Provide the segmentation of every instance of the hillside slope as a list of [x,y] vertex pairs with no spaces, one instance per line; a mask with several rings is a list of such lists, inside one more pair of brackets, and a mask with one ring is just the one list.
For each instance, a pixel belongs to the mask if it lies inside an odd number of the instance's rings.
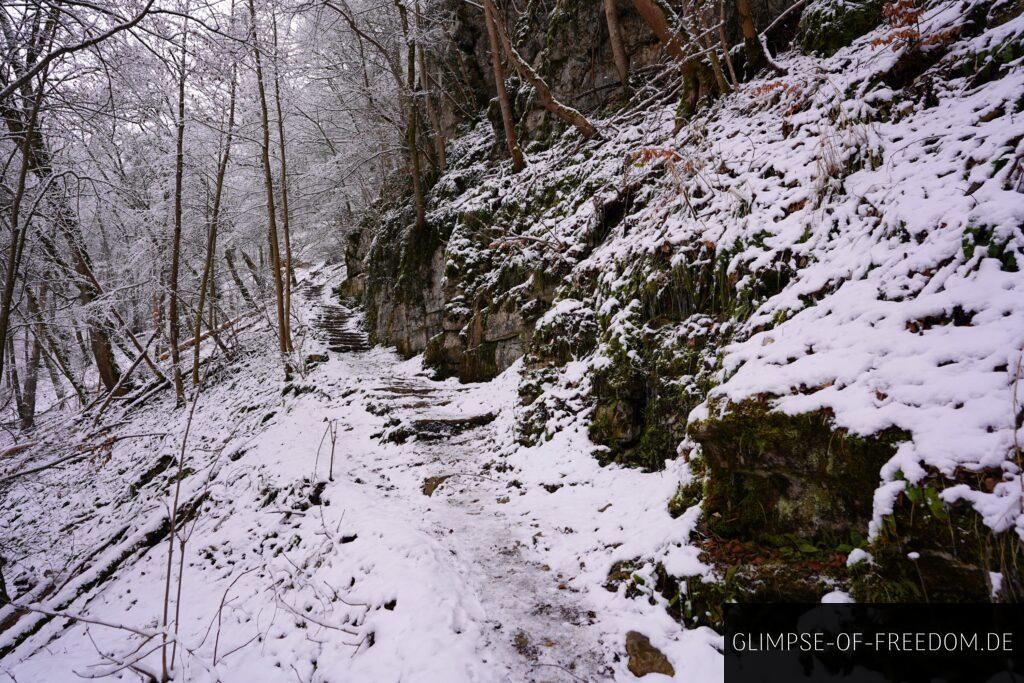
[[433,189],[428,232],[413,231],[401,207],[380,214],[349,246],[350,291],[364,296],[374,337],[409,354],[421,352],[436,371],[471,381],[487,379],[525,356],[519,434],[524,443],[543,441],[574,425],[587,426],[596,458],[657,470],[676,457],[689,461],[697,476],[670,501],[675,514],[700,503],[703,517],[698,534],[705,560],[729,572],[727,586],[680,576],[662,582],[666,596],[689,595],[679,613],[714,624],[722,597],[816,599],[838,583],[861,599],[1018,599],[1022,596],[1021,351],[1024,346],[1023,276],[1024,26],[1019,2],[929,2],[911,37],[880,17],[865,25],[862,3],[810,3],[796,41],[834,55],[781,53],[777,69],[686,117],[663,81],[598,123],[604,139],[585,142],[573,130],[528,145],[528,167],[518,175],[496,157],[492,124],[482,120],[454,144],[451,167]]
[[[1018,0],[932,0],[912,29],[888,23],[875,0],[811,1],[771,67],[729,95],[688,107],[690,91],[635,18],[625,28],[639,86],[627,103],[610,94],[596,3],[556,3],[551,25],[522,42],[558,89],[576,88],[602,136],[587,141],[540,114],[527,88],[515,94],[528,166],[513,174],[491,112],[481,111],[449,145],[447,171],[432,179],[426,230],[416,230],[409,189],[394,181],[349,241],[345,262],[300,268],[293,330],[301,364],[283,380],[274,324],[255,315],[239,327],[233,358],[203,347],[207,377],[184,408],[159,384],[79,413],[43,415],[30,439],[6,449],[0,481],[3,575],[16,602],[0,607],[0,671],[21,683],[105,676],[157,681],[168,656],[177,681],[436,681],[721,680],[722,606],[731,601],[1019,602],[1024,596],[1024,296],[1024,5]],[[480,27],[467,15],[459,41],[480,72]],[[548,18],[543,3],[528,3],[529,27]]]

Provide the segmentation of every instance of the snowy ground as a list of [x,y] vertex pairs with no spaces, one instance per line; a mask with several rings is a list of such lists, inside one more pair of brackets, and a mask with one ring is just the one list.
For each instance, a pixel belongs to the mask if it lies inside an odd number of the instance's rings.
[[[180,545],[175,547],[168,630],[177,633],[176,681],[556,681],[635,680],[626,668],[625,633],[640,630],[671,659],[678,680],[708,681],[721,679],[720,637],[708,629],[685,631],[665,613],[660,596],[637,600],[603,587],[615,561],[658,556],[673,573],[698,564],[693,550],[685,545],[697,509],[674,521],[665,506],[685,472],[678,467],[654,474],[597,465],[583,427],[565,429],[543,447],[518,447],[513,432],[518,365],[488,384],[466,385],[431,380],[416,360],[404,361],[387,349],[329,354],[329,360],[296,381],[285,397],[267,333],[253,330],[246,358],[214,377],[198,404],[187,445],[180,500],[185,508],[200,496],[200,512],[184,524],[185,558],[180,601],[176,600]],[[109,451],[7,482],[0,515],[7,579],[27,604],[124,628],[27,613],[0,635],[0,680],[51,682],[105,674],[132,681],[160,671],[159,635],[167,569],[166,521],[176,463],[154,476],[144,476],[162,456],[178,457],[188,408],[169,413],[171,397],[165,396],[121,418],[108,417],[109,434],[171,433],[118,441]],[[314,276],[302,317],[311,321],[329,300],[339,273],[326,269]],[[50,429],[50,441],[85,439],[96,432],[81,423],[71,430]],[[334,479],[329,481],[331,426],[336,428]],[[43,447],[23,456],[38,465],[51,461]],[[306,354],[324,345],[312,335],[304,341]],[[644,680],[669,680],[655,673]]]

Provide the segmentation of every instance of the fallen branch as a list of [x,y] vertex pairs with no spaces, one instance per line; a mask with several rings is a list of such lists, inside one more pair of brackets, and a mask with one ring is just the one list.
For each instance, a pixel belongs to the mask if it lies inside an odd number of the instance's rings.
[[52,617],[69,619],[75,621],[129,632],[148,639],[159,637],[164,631],[154,631],[126,625],[78,615],[56,610],[51,610],[35,605],[27,605],[11,600],[8,604],[23,611],[37,613]]
[[39,443],[38,441],[29,441],[8,448],[0,452],[0,459],[14,456],[25,451]]
[[[87,457],[102,449],[107,448],[120,441],[136,438],[157,437],[165,437],[169,433],[162,432],[158,433],[148,433],[125,435],[109,437],[101,443],[81,447],[76,452],[52,461],[43,465],[0,477],[0,484],[25,476],[39,472],[75,459]],[[37,445],[33,443],[28,445]]]

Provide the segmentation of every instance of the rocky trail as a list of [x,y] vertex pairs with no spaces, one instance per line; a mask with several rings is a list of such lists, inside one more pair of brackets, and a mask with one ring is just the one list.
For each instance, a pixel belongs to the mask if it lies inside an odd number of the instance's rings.
[[454,568],[466,579],[465,591],[474,595],[483,607],[485,642],[480,654],[486,663],[494,665],[498,678],[513,681],[592,681],[608,679],[613,671],[605,661],[600,636],[593,628],[595,614],[591,605],[546,564],[534,548],[542,533],[518,516],[505,512],[516,485],[500,462],[501,438],[495,429],[496,412],[464,405],[465,388],[432,380],[423,374],[410,375],[397,364],[382,363],[379,356],[361,353],[371,349],[365,333],[359,328],[358,311],[350,302],[335,303],[321,302],[315,326],[333,354],[346,354],[345,363],[367,386],[365,398],[370,411],[385,418],[387,429],[377,437],[383,442],[405,444],[401,463],[387,459],[371,462],[368,472],[350,471],[357,478],[389,477],[388,471],[398,467],[417,474],[402,487],[385,487],[382,496],[403,499],[421,521],[421,528],[430,534],[447,553]]

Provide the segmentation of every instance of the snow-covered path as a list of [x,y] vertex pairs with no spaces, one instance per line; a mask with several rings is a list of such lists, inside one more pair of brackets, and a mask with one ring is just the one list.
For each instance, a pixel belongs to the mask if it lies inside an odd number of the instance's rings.
[[595,613],[591,604],[566,586],[561,575],[554,573],[534,548],[542,531],[507,512],[511,488],[499,465],[503,449],[504,424],[494,425],[500,413],[510,411],[508,391],[483,398],[480,389],[433,381],[411,364],[401,363],[387,352],[355,353],[361,348],[337,348],[339,331],[348,328],[346,339],[353,343],[359,329],[348,308],[328,302],[326,315],[319,318],[326,342],[336,349],[332,362],[344,365],[344,374],[364,387],[365,405],[390,425],[380,438],[387,442],[403,442],[404,447],[378,449],[344,463],[346,477],[377,476],[382,497],[405,504],[424,530],[447,552],[465,583],[462,590],[480,606],[484,618],[481,657],[489,660],[497,679],[525,681],[594,680],[607,679],[613,670],[605,664],[598,630],[592,629]]
[[[636,680],[626,667],[625,634],[639,630],[672,661],[677,680],[714,681],[721,678],[720,637],[707,629],[683,630],[664,610],[665,599],[651,590],[655,560],[673,572],[700,569],[694,550],[685,544],[695,517],[670,518],[665,504],[686,472],[680,463],[659,474],[597,465],[584,427],[568,425],[541,446],[527,448],[515,443],[518,366],[490,383],[469,385],[431,379],[418,358],[406,362],[388,349],[368,348],[356,314],[331,293],[338,276],[328,269],[304,289],[302,317],[313,322],[302,346],[305,354],[323,353],[327,359],[282,388],[269,340],[252,339],[253,355],[208,390],[199,401],[187,451],[181,497],[202,507],[184,528],[187,539],[180,604],[173,589],[170,612],[179,614],[176,681],[410,682]],[[37,575],[45,563],[57,589],[38,584],[44,608],[150,631],[160,628],[168,545],[163,531],[174,468],[152,475],[153,463],[177,458],[186,411],[173,412],[167,396],[114,424],[128,433],[169,432],[170,437],[117,443],[99,471],[91,460],[47,471],[7,492],[0,516],[7,536],[25,542],[6,554],[17,559],[7,576]],[[19,681],[61,681],[113,670],[129,659],[139,672],[160,672],[160,653],[137,636],[124,631],[31,614],[0,634],[0,671]],[[625,597],[625,585],[605,587],[613,564],[636,559],[634,574],[641,596]],[[77,491],[63,506],[46,505],[39,491]],[[652,673],[644,681],[668,680]]]

